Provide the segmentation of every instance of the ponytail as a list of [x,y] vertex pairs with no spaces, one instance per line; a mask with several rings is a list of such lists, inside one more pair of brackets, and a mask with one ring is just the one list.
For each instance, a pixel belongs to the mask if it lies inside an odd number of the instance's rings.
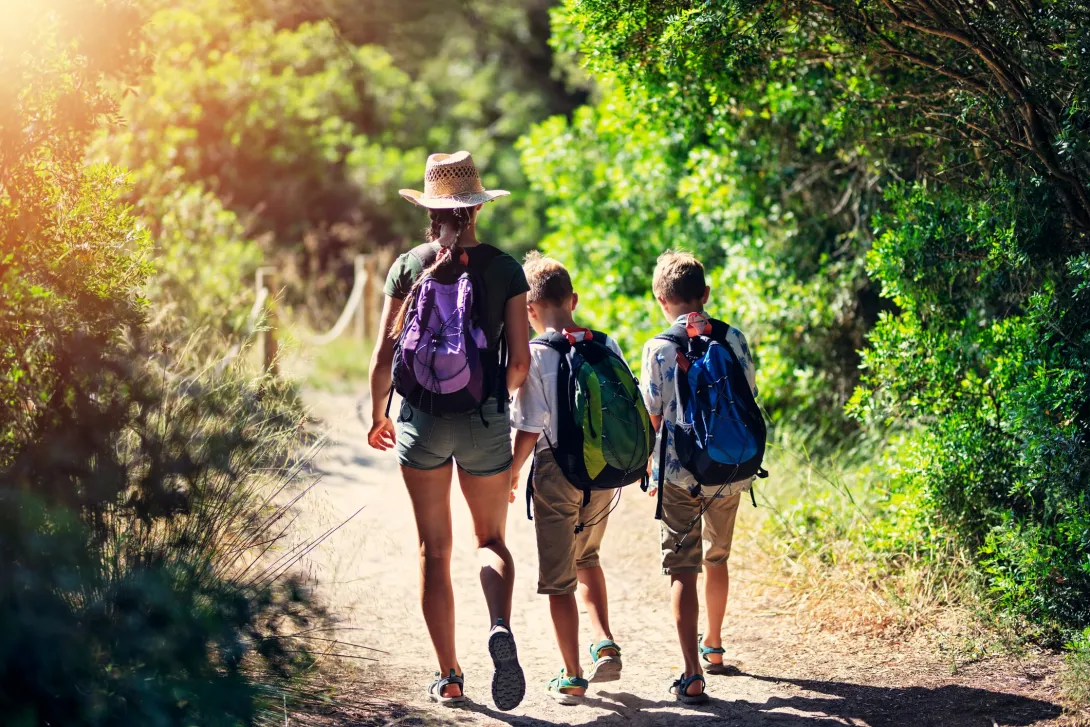
[[404,300],[392,328],[393,337],[397,338],[402,332],[407,312],[413,301],[418,287],[425,278],[457,263],[466,264],[466,253],[459,243],[462,233],[469,227],[471,215],[469,206],[447,209],[429,209],[430,224],[426,231],[427,242],[439,242],[441,248],[434,263],[419,275]]

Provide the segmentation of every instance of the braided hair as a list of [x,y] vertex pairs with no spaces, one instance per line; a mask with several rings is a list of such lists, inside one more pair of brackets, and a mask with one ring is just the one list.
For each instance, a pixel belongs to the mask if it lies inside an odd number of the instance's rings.
[[434,263],[419,275],[404,300],[393,326],[392,333],[395,338],[401,334],[409,308],[422,281],[443,269],[457,264],[465,250],[459,244],[462,233],[470,226],[472,218],[470,206],[447,209],[429,209],[430,222],[426,232],[427,242],[438,242],[442,248]]

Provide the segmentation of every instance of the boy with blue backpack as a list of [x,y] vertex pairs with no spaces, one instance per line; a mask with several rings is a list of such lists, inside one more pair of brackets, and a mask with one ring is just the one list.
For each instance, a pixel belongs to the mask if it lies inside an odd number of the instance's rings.
[[[605,576],[599,562],[599,549],[619,487],[646,479],[646,464],[652,448],[653,430],[637,383],[615,342],[604,334],[577,326],[572,314],[578,303],[568,272],[560,263],[531,252],[523,268],[530,288],[527,299],[530,324],[538,335],[530,344],[531,368],[512,405],[512,424],[515,429],[513,473],[518,473],[531,454],[534,460],[527,486],[527,513],[535,521],[539,559],[538,593],[550,596],[550,610],[564,667],[546,687],[549,695],[564,705],[581,703],[591,682],[611,682],[621,677],[621,650],[610,633]],[[588,611],[594,642],[590,648],[591,668],[585,676],[580,663],[579,624],[575,594],[578,590]]]
[[[659,257],[653,276],[653,292],[671,327],[647,343],[643,350],[642,391],[653,426],[659,431],[653,462],[651,494],[658,497],[656,517],[661,520],[663,574],[671,576],[671,595],[685,669],[669,690],[682,703],[707,702],[701,659],[711,673],[723,671],[722,626],[726,610],[729,587],[728,561],[741,494],[752,487],[753,477],[767,475],[761,467],[765,444],[765,425],[757,403],[753,361],[742,332],[711,317],[704,311],[709,295],[702,264],[688,253],[668,252]],[[709,626],[702,638],[698,633],[699,605],[696,587],[702,564],[706,566],[705,598]],[[710,543],[702,553],[702,538]]]

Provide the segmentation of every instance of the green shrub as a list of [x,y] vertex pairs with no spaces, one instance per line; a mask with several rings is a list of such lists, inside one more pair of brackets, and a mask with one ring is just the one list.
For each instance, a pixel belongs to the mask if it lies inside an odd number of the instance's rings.
[[[293,571],[300,552],[278,548],[288,525],[285,506],[300,468],[288,456],[298,448],[300,413],[290,389],[273,381],[246,382],[233,372],[198,375],[199,365],[174,359],[171,373],[154,368],[164,347],[145,327],[148,235],[122,200],[129,180],[117,167],[84,164],[87,139],[118,110],[109,86],[130,80],[144,63],[138,51],[141,19],[128,1],[45,0],[24,7],[17,33],[5,26],[0,62],[0,205],[0,466],[0,706],[6,725],[245,725],[269,722],[270,712],[306,698],[313,661],[306,638],[292,638],[295,629],[326,629],[326,615]],[[237,230],[221,216],[211,225],[232,237]]]
[[137,210],[148,229],[152,243],[150,252],[152,272],[145,287],[147,298],[154,311],[153,320],[157,332],[166,337],[186,336],[196,331],[202,331],[201,339],[223,348],[220,336],[231,339],[245,333],[254,297],[253,276],[263,257],[257,242],[248,236],[241,221],[214,195],[198,186],[180,183],[163,197],[148,196],[140,200]]
[[883,317],[870,337],[872,348],[864,354],[866,387],[859,391],[852,408],[862,416],[887,420],[912,419],[928,422],[918,464],[904,473],[912,491],[922,492],[941,520],[953,526],[977,552],[1000,607],[1050,628],[1080,627],[1090,621],[1090,499],[1090,451],[1086,446],[1090,400],[1090,322],[1086,255],[1055,261],[1046,242],[1056,234],[1053,221],[1037,212],[1049,204],[1023,205],[1006,181],[998,177],[981,197],[928,192],[920,187],[891,189],[892,210],[882,221],[885,231],[871,254],[869,266],[904,312]]
[[121,199],[128,186],[124,172],[108,165],[85,166],[83,156],[88,138],[100,119],[116,112],[115,99],[101,87],[105,78],[127,79],[139,65],[139,17],[128,2],[113,0],[88,4],[46,0],[27,6],[15,28],[6,28],[0,62],[0,226],[4,247],[0,250],[0,467],[9,461],[15,448],[34,438],[39,422],[50,417],[56,397],[63,397],[57,363],[61,347],[78,336],[88,341],[88,356],[116,341],[122,330],[139,322],[143,305],[134,292],[148,274],[144,255],[148,240]]
[[295,709],[308,692],[303,675],[314,667],[307,639],[289,638],[294,632],[328,628],[327,617],[292,570],[299,551],[279,549],[296,472],[289,455],[298,447],[299,411],[267,382],[246,383],[233,376],[180,380],[142,372],[119,360],[105,370],[96,358],[92,370],[66,384],[68,406],[37,442],[24,446],[0,477],[0,613],[0,670],[5,678],[0,703],[11,724],[123,725],[238,725],[258,723],[288,703]]
[[[750,148],[748,115],[716,120],[714,136],[678,133],[656,114],[656,101],[635,90],[626,95],[606,79],[603,99],[597,106],[580,108],[571,121],[556,117],[535,127],[521,143],[523,164],[534,185],[549,201],[548,216],[555,231],[543,240],[541,248],[570,266],[581,300],[580,316],[615,335],[631,361],[638,361],[643,342],[667,326],[650,291],[655,258],[668,249],[690,249],[705,263],[712,292],[709,311],[744,330],[757,358],[762,404],[775,422],[811,431],[814,446],[835,446],[837,437],[853,428],[841,412],[858,378],[856,347],[862,344],[865,321],[858,315],[873,297],[866,285],[862,263],[850,256],[857,241],[840,220],[806,221],[797,202],[779,204],[776,200],[796,181],[790,174],[770,172],[759,165],[767,149],[757,148],[751,158],[737,151]],[[783,90],[777,103],[765,102],[785,135],[807,111],[788,104]]]

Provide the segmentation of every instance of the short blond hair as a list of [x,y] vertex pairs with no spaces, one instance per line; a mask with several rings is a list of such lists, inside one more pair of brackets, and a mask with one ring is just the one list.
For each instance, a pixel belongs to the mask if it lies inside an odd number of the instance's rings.
[[524,271],[529,287],[527,303],[550,303],[556,305],[562,305],[573,296],[574,292],[570,276],[566,268],[557,260],[543,256],[537,251],[529,252],[524,261]]
[[653,275],[652,287],[655,296],[671,303],[690,303],[702,300],[706,287],[704,266],[691,254],[686,252],[668,251],[659,256]]

